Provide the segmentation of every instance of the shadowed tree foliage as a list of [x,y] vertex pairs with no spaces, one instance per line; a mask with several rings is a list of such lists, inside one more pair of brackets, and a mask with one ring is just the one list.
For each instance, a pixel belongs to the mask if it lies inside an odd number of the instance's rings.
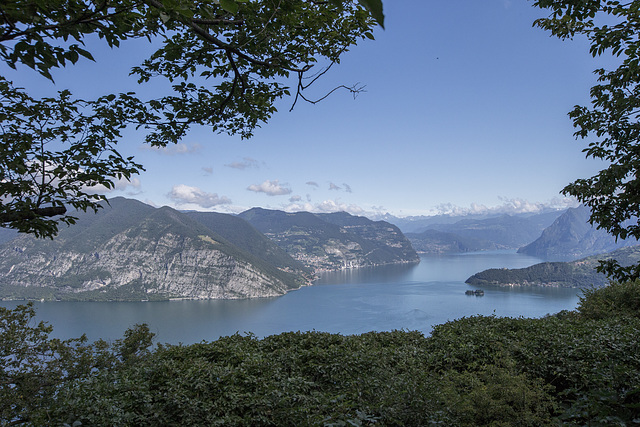
[[[144,38],[162,41],[161,47],[132,71],[140,84],[159,78],[169,81],[171,90],[154,99],[141,99],[134,93],[107,94],[95,100],[75,100],[69,91],[61,91],[56,98],[35,99],[0,75],[0,224],[45,238],[56,234],[59,221],[70,224],[75,219],[67,213],[67,206],[82,210],[97,209],[104,198],[89,189],[97,185],[112,188],[116,179],[128,179],[143,168],[131,158],[124,158],[114,149],[123,128],[133,126],[146,130],[146,142],[158,147],[176,143],[195,125],[209,126],[213,131],[247,138],[276,112],[275,101],[286,96],[294,96],[293,104],[299,100],[316,102],[305,95],[305,90],[322,76],[358,39],[373,38],[371,31],[376,23],[383,24],[381,0],[315,1],[311,0],[118,0],[6,0],[0,6],[0,59],[11,69],[26,65],[52,81],[52,69],[74,64],[82,58],[93,59],[89,46],[102,42],[116,49],[128,40]],[[355,93],[362,89],[357,86],[340,86]]]
[[[640,238],[640,226],[638,222],[640,214],[640,125],[638,121],[640,110],[640,0],[624,2],[608,0],[577,1],[573,0],[536,0],[533,5],[551,12],[549,17],[537,20],[535,24],[562,39],[570,39],[578,35],[584,36],[590,41],[590,53],[595,57],[608,52],[620,59],[618,67],[612,70],[597,69],[598,84],[591,88],[591,106],[576,106],[569,114],[576,129],[575,134],[577,138],[589,139],[589,144],[584,150],[587,157],[604,160],[609,165],[593,177],[577,180],[563,189],[563,194],[574,196],[591,209],[590,223],[606,230],[618,239]],[[600,270],[617,280],[637,279],[640,275],[640,265],[621,267],[613,260],[602,264]]]

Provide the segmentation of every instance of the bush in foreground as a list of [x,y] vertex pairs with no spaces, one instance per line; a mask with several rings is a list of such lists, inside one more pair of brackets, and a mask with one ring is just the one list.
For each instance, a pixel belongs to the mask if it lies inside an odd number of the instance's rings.
[[464,318],[437,326],[429,338],[417,332],[397,331],[348,336],[316,332],[281,334],[263,338],[235,335],[212,342],[184,346],[160,345],[149,351],[152,336],[143,325],[126,332],[124,338],[110,346],[103,342],[88,344],[82,340],[64,342],[48,339],[49,328],[44,325],[30,326],[34,308],[2,309],[0,390],[3,402],[0,423],[32,425],[195,425],[518,425],[629,425],[640,421],[640,317],[609,303],[630,292],[623,288],[586,292],[578,311],[539,319],[517,319],[480,316]]
[[633,281],[620,283],[614,282],[605,287],[589,289],[584,290],[577,309],[580,314],[584,317],[592,319],[599,319],[618,316],[640,318],[640,279]]

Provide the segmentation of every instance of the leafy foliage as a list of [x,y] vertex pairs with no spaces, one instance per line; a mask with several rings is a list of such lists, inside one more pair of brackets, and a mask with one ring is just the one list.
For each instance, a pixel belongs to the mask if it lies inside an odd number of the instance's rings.
[[585,289],[584,294],[580,299],[578,310],[582,316],[593,319],[600,319],[614,315],[619,316],[640,318],[640,280],[619,283],[615,282],[609,286],[598,289]]
[[[640,323],[637,304],[621,313],[617,301],[639,291],[638,281],[623,290],[613,287],[586,293],[578,310],[538,319],[518,319],[483,316],[464,318],[436,326],[429,338],[417,332],[398,331],[346,336],[319,332],[285,333],[264,338],[235,335],[193,345],[161,345],[149,351],[152,336],[144,325],[125,332],[125,337],[112,345],[101,342],[90,345],[48,339],[51,330],[44,325],[28,326],[34,312],[31,306],[1,311],[2,377],[29,379],[0,389],[9,405],[2,408],[0,423],[35,425],[164,425],[459,425],[629,425],[640,422]],[[56,349],[56,358],[42,358],[40,349]]]
[[60,387],[78,380],[86,381],[99,372],[115,369],[119,366],[133,363],[140,360],[146,355],[153,336],[146,325],[137,325],[125,333],[125,337],[110,346],[102,340],[89,345],[85,336],[77,339],[63,340],[49,338],[52,328],[41,321],[34,325],[35,310],[32,303],[10,310],[0,306],[0,402],[0,425],[28,424],[33,425],[47,425],[50,421],[50,408],[55,407],[58,398],[57,392]]
[[[616,70],[597,69],[598,84],[591,89],[591,107],[576,106],[569,114],[576,129],[575,136],[579,138],[595,137],[584,150],[587,156],[606,161],[610,165],[591,178],[579,179],[564,188],[563,194],[574,196],[591,209],[590,222],[606,230],[617,238],[640,238],[640,226],[637,221],[640,216],[640,147],[640,125],[638,121],[640,110],[640,1],[621,2],[614,0],[595,0],[578,2],[571,0],[537,0],[533,5],[551,11],[550,17],[536,20],[536,25],[563,39],[584,35],[590,41],[590,52],[594,57],[608,52],[620,58],[620,64]],[[602,264],[601,270],[617,280],[632,280],[640,277],[640,267],[622,269],[615,261]]]
[[[9,0],[0,6],[0,59],[12,69],[24,65],[52,80],[52,69],[76,63],[81,58],[94,59],[84,40],[93,35],[114,49],[132,38],[162,39],[162,46],[132,71],[142,84],[160,76],[170,83],[171,91],[155,99],[140,100],[134,93],[105,95],[93,101],[74,100],[69,92],[62,91],[57,99],[36,100],[4,79],[0,80],[0,130],[2,135],[0,189],[0,223],[20,231],[50,237],[57,233],[58,220],[47,218],[66,213],[66,205],[84,210],[97,209],[104,198],[84,190],[98,184],[112,188],[116,179],[128,179],[142,168],[131,159],[123,159],[114,148],[122,130],[126,125],[146,129],[146,142],[159,147],[178,142],[194,124],[208,126],[213,130],[247,138],[276,112],[275,101],[291,94],[289,78],[295,78],[294,105],[300,99],[316,103],[303,92],[321,77],[358,39],[373,38],[371,31],[376,22],[383,23],[381,0],[351,0],[326,2],[297,0],[214,1],[210,0],[162,0],[102,2],[91,0]],[[68,224],[75,221],[70,214],[58,219]],[[360,88],[342,86],[357,93]]]
[[[0,149],[0,221],[19,231],[32,233],[39,237],[55,235],[58,221],[72,225],[77,218],[66,214],[66,205],[85,211],[90,208],[96,211],[103,197],[92,192],[90,188],[100,185],[108,189],[115,187],[113,179],[129,179],[143,167],[134,162],[132,157],[124,158],[114,149],[132,111],[137,110],[138,102],[126,95],[120,97],[106,96],[92,102],[71,99],[69,91],[62,91],[57,98],[33,99],[23,91],[15,88],[0,76],[0,128],[2,132],[2,142]],[[58,220],[50,219],[42,206],[48,206],[53,213],[65,215]]]

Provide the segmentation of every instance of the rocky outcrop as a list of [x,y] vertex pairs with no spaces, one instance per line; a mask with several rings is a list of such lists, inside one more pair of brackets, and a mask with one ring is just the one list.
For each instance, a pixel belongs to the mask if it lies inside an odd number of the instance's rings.
[[153,241],[139,237],[131,239],[123,235],[117,235],[96,251],[90,254],[66,252],[49,255],[42,253],[30,255],[10,247],[0,252],[0,256],[6,257],[5,251],[15,251],[11,259],[15,262],[2,277],[2,284],[14,287],[47,287],[56,289],[56,297],[66,299],[64,294],[77,295],[71,299],[80,298],[82,293],[103,293],[106,299],[110,298],[109,293],[128,286],[130,295],[144,298],[145,293],[150,299],[185,298],[205,299],[220,298],[241,298],[283,295],[289,288],[284,283],[259,271],[248,263],[236,259],[216,249],[213,241],[197,244],[188,238],[167,234],[157,241]]
[[[88,227],[80,233],[75,229],[71,236],[63,232],[53,241],[38,240],[29,236],[22,236],[0,247],[0,296],[4,298],[38,298],[76,300],[123,300],[188,298],[193,299],[224,299],[278,296],[305,283],[304,279],[293,274],[281,271],[234,247],[210,230],[169,208],[148,211],[149,215],[139,219],[135,225],[119,231],[116,226],[107,234],[103,228]],[[126,204],[118,207],[126,215]]]

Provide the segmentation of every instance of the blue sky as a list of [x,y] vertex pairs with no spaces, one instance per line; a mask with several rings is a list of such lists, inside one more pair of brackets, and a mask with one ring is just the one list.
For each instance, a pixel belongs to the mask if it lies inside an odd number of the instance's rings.
[[[278,104],[279,112],[248,141],[213,133],[208,129],[193,129],[180,145],[158,150],[143,146],[144,133],[128,132],[118,150],[144,164],[147,171],[109,195],[123,195],[159,206],[235,213],[256,206],[294,211],[346,211],[356,214],[390,213],[399,216],[490,210],[514,212],[567,203],[558,192],[574,179],[593,175],[601,165],[580,153],[586,141],[575,141],[568,113],[574,105],[589,103],[588,93],[595,80],[592,71],[607,60],[590,58],[586,40],[559,41],[531,24],[545,13],[524,0],[385,0],[386,30],[375,30],[376,41],[362,41],[314,88],[318,97],[336,85],[362,83],[367,89],[355,99],[347,92],[337,92],[317,105],[299,103],[290,113],[291,98]],[[124,90],[149,91],[153,88],[139,88],[126,72],[146,57],[150,46],[135,42],[111,52],[101,49],[95,64],[87,62],[55,73],[56,85],[25,69],[5,75],[17,84],[44,93],[66,88],[83,97]]]

